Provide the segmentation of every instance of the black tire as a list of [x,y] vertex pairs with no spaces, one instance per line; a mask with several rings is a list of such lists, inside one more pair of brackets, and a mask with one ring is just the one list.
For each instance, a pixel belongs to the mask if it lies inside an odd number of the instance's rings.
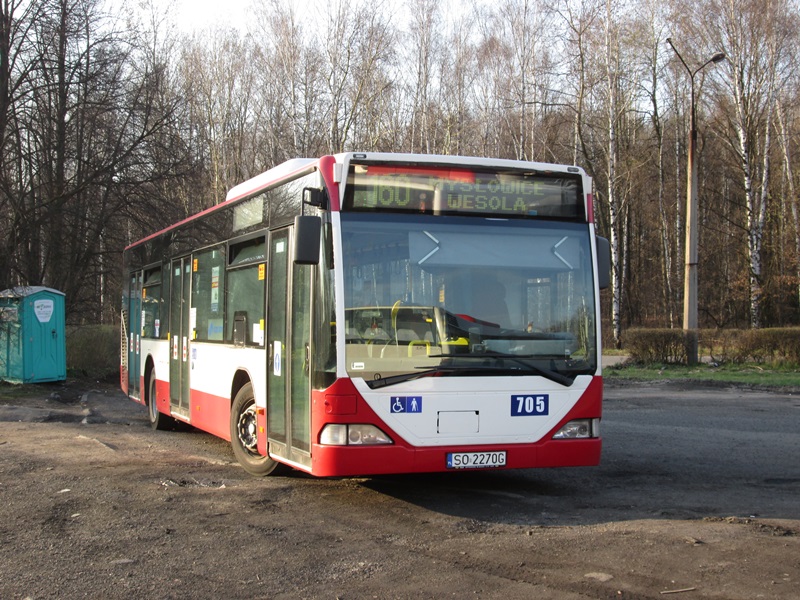
[[281,465],[267,456],[260,455],[257,450],[258,436],[258,428],[256,418],[256,406],[251,383],[247,383],[239,391],[234,399],[231,411],[230,424],[231,444],[234,455],[239,463],[249,473],[258,477],[270,475]]
[[149,421],[151,426],[154,430],[164,430],[169,429],[174,426],[174,419],[171,417],[158,411],[156,399],[156,382],[155,371],[151,370],[149,378],[148,387],[147,404]]

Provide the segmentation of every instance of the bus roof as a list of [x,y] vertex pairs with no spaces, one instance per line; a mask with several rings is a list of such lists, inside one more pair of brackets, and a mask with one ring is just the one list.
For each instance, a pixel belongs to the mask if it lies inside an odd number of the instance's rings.
[[270,186],[273,183],[290,175],[300,174],[319,162],[319,158],[295,158],[276,166],[269,170],[239,184],[230,189],[226,196],[226,202],[233,201],[243,197],[248,196]]
[[383,161],[392,162],[457,165],[469,167],[488,167],[524,169],[533,170],[541,172],[566,172],[585,176],[586,174],[583,168],[572,165],[494,158],[454,155],[366,152],[350,152],[333,155],[337,162],[342,164],[357,161],[379,162]]
[[189,216],[127,246],[126,250],[158,237],[166,232],[179,227],[209,213],[219,210],[270,186],[291,175],[311,171],[320,159],[304,158],[297,158],[285,162],[271,169],[235,186],[228,192],[224,201],[200,212]]
[[[324,172],[323,177],[330,183],[329,174],[334,182],[342,182],[344,169],[353,161],[424,164],[490,168],[531,170],[543,173],[570,173],[585,177],[587,173],[580,167],[576,166],[507,159],[449,155],[375,152],[348,152],[320,158],[295,158],[280,164],[231,188],[223,202],[188,217],[129,245],[126,250],[150,240],[200,217],[258,193],[285,179],[292,178],[322,167],[322,162],[327,166],[326,171],[331,167],[331,161],[335,161],[333,168],[334,173]],[[334,211],[338,209],[338,198],[332,198]],[[589,214],[592,206],[588,206]]]

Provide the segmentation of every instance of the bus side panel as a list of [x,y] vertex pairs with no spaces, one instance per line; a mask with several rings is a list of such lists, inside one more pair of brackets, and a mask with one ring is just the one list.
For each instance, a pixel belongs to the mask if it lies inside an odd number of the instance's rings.
[[191,390],[191,425],[230,442],[230,430],[229,426],[231,403],[230,398],[219,396],[196,390]]
[[238,372],[244,373],[246,377],[251,383],[259,412],[266,407],[266,352],[264,347],[251,347],[243,348],[233,347],[227,344],[203,343],[193,342],[191,348],[190,379],[191,383],[190,402],[190,421],[193,426],[230,442],[230,412],[232,404],[232,385]]
[[140,379],[140,398],[131,398],[142,404],[146,403],[147,388],[149,384],[147,370],[149,364],[153,365],[156,377],[156,400],[159,411],[168,415],[170,414],[169,401],[169,343],[165,340],[145,338],[141,340]]
[[168,379],[159,379],[159,371],[156,371],[156,399],[158,411],[170,416],[170,383]]
[[[552,436],[565,422],[580,418],[597,418],[601,417],[602,391],[602,377],[594,377],[581,398],[558,425],[536,443],[414,447],[403,440],[380,419],[361,398],[349,379],[340,379],[326,391],[314,392],[312,420],[314,424],[312,432],[312,474],[318,476],[341,476],[446,471],[446,455],[451,452],[494,451],[507,451],[506,468],[524,468],[574,466],[594,466],[599,463],[602,444],[601,438],[574,440],[551,440]],[[391,436],[395,443],[387,446],[322,446],[318,442],[321,429],[327,423],[373,423]]]

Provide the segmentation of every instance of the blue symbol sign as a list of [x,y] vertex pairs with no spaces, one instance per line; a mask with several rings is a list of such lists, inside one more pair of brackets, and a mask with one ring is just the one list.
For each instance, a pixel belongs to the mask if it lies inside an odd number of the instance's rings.
[[412,396],[408,397],[400,396],[398,397],[391,397],[390,402],[390,407],[391,413],[422,413],[422,396]]

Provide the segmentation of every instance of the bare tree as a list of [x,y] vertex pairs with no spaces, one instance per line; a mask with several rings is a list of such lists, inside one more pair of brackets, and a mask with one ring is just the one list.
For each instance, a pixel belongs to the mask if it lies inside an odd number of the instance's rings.
[[94,0],[40,0],[19,11],[21,5],[4,4],[11,27],[4,38],[9,49],[6,76],[3,141],[2,196],[9,210],[3,224],[9,224],[7,263],[2,274],[2,284],[43,284],[65,291],[71,320],[103,321],[114,312],[107,303],[106,274],[118,271],[118,219],[126,213],[128,196],[118,193],[123,185],[137,186],[153,177],[153,161],[143,155],[156,134],[163,129],[168,115],[154,108],[156,87],[153,70],[134,67],[131,37],[118,20],[109,19]]
[[794,161],[793,149],[789,131],[789,117],[784,103],[780,101],[776,109],[779,129],[779,135],[783,159],[785,180],[788,193],[786,200],[789,210],[794,231],[793,236],[794,264],[795,291],[800,302],[800,206],[800,196],[798,198]]
[[190,106],[192,135],[197,137],[207,162],[210,189],[205,205],[212,205],[223,200],[229,188],[254,174],[251,149],[247,143],[249,138],[246,132],[251,114],[250,104],[255,88],[255,73],[251,67],[254,48],[243,35],[232,29],[217,29],[202,35],[198,35],[186,40],[181,59],[184,94]]
[[311,38],[310,23],[302,23],[295,4],[279,0],[273,0],[256,8],[257,26],[253,41],[258,45],[257,63],[259,70],[257,104],[254,108],[254,118],[257,135],[267,150],[261,161],[268,166],[292,157],[313,155],[325,151],[325,134],[321,117],[324,110],[321,100],[323,76],[321,71],[322,57]]
[[640,12],[635,16],[637,29],[639,33],[638,42],[644,62],[643,92],[649,104],[649,115],[655,147],[655,175],[657,179],[657,217],[660,231],[662,304],[667,324],[671,329],[676,323],[674,311],[674,278],[673,265],[676,261],[674,255],[675,242],[673,224],[678,217],[675,205],[668,206],[666,196],[666,178],[667,172],[665,152],[665,124],[661,102],[664,58],[662,50],[666,36],[666,24],[661,2],[653,0],[642,0]]
[[445,112],[445,119],[442,144],[442,151],[447,154],[462,154],[473,152],[474,139],[470,134],[475,126],[475,117],[473,93],[477,72],[476,48],[472,33],[475,28],[475,13],[465,12],[450,21],[452,28],[448,33],[449,37],[445,50],[442,54],[442,99]]
[[601,63],[605,72],[605,122],[607,136],[605,140],[606,148],[606,198],[612,260],[612,327],[615,343],[619,347],[621,343],[622,325],[622,311],[624,283],[624,249],[621,245],[620,210],[618,171],[619,158],[617,145],[619,112],[619,80],[622,68],[620,46],[621,41],[618,27],[619,9],[615,0],[605,0],[605,13],[602,20],[603,48]]
[[690,31],[697,27],[697,33],[705,43],[702,49],[721,48],[729,58],[722,70],[725,75],[721,80],[721,88],[732,101],[728,111],[728,123],[732,134],[729,139],[731,149],[738,159],[744,196],[746,245],[749,267],[749,307],[751,328],[762,326],[762,311],[764,279],[762,250],[769,204],[773,120],[777,94],[788,67],[793,61],[789,43],[796,28],[797,6],[790,0],[710,0],[703,8],[702,14],[696,14],[697,8],[682,7],[695,12]]
[[319,46],[325,49],[323,54],[327,112],[324,116],[325,122],[329,123],[328,138],[328,149],[332,152],[341,151],[349,147],[350,139],[363,110],[376,96],[384,91],[382,87],[375,89],[369,85],[370,79],[380,72],[389,60],[396,34],[385,16],[381,2],[354,5],[344,0],[338,0],[329,9],[325,31],[329,34],[321,37]]
[[436,93],[434,82],[442,79],[435,71],[435,67],[439,64],[440,42],[438,34],[441,29],[439,8],[441,4],[435,0],[409,0],[410,19],[409,46],[414,53],[415,74],[410,93],[413,98],[413,109],[411,123],[411,150],[431,153],[435,147],[435,107],[432,96]]

